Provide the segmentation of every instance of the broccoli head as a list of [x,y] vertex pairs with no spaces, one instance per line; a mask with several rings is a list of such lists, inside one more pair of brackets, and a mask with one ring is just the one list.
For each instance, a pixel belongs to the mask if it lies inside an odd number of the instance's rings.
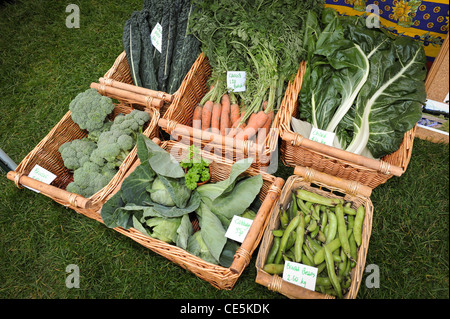
[[124,132],[128,134],[132,134],[136,135],[142,128],[145,123],[150,120],[150,116],[147,112],[138,110],[132,110],[129,114],[125,115],[121,114],[116,117],[112,126],[112,131],[117,129]]
[[86,139],[78,139],[62,144],[58,149],[60,153],[64,163],[65,167],[71,170],[75,170],[80,167],[86,162],[89,161],[91,154],[96,148],[96,143]]
[[79,168],[74,171],[73,178],[74,178],[73,182],[69,183],[66,188],[67,191],[78,194],[87,198],[90,197],[107,185],[117,172],[117,170],[113,168],[106,166],[102,167],[90,161],[87,161]]
[[90,88],[85,91],[80,93],[70,102],[69,107],[72,119],[81,129],[85,129],[90,132],[93,131],[101,130],[107,117],[114,109],[114,105],[111,98],[101,95],[94,88]]
[[134,146],[137,138],[137,133],[142,130],[143,125],[149,120],[150,116],[145,111],[134,110],[126,115],[118,115],[115,119],[109,131],[106,131],[100,134],[97,143],[97,149],[94,150],[91,155],[90,160],[98,165],[102,166],[108,163],[114,165],[116,167],[120,166]]

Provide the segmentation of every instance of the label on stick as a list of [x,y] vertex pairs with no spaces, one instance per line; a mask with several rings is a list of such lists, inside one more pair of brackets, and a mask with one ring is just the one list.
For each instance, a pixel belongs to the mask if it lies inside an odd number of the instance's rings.
[[323,130],[316,128],[313,127],[310,134],[309,139],[314,141],[317,142],[331,146],[333,146],[333,142],[335,137],[335,133]]
[[151,37],[151,42],[156,49],[161,53],[162,49],[162,26],[158,23],[157,23],[151,32],[150,39]]
[[237,241],[241,243],[243,242],[252,224],[253,220],[235,215],[236,216],[233,216],[232,220],[225,234],[225,237]]
[[310,290],[314,291],[316,283],[318,268],[309,266],[302,264],[289,261],[285,261],[284,269],[283,274],[283,280]]
[[[56,178],[56,175],[36,164],[28,175],[28,177],[29,177],[44,183],[49,184]],[[25,187],[38,193],[40,193],[39,191],[29,187],[25,186]]]
[[242,92],[246,91],[246,72],[244,71],[227,71],[227,87],[229,91],[236,92]]

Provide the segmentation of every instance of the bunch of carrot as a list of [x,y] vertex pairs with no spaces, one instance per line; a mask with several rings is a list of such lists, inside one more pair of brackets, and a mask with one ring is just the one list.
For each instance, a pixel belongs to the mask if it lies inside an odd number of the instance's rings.
[[246,112],[245,107],[239,105],[236,96],[231,92],[227,92],[215,98],[209,93],[213,91],[213,86],[210,92],[208,92],[203,99],[194,110],[193,119],[193,128],[242,140],[254,139],[259,143],[263,143],[270,129],[274,116],[274,112],[265,108],[266,102],[263,103],[260,111],[253,113],[245,121],[245,116]]

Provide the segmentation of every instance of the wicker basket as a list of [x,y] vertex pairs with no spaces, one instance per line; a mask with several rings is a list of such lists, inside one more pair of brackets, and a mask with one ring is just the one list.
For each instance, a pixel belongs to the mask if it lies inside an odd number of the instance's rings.
[[[113,229],[139,243],[145,247],[153,251],[193,273],[200,278],[208,282],[213,286],[219,289],[231,290],[238,279],[250,261],[252,254],[258,245],[262,237],[263,231],[267,225],[275,202],[278,200],[284,180],[262,172],[263,180],[263,184],[259,196],[262,204],[243,243],[234,256],[234,260],[231,266],[227,268],[207,262],[174,245],[150,237],[141,233],[134,228],[126,229],[119,227]],[[232,163],[223,161],[219,158],[207,153],[201,153],[204,157],[211,161],[211,182],[217,182],[228,178],[231,169]],[[162,143],[161,147],[167,150],[179,161],[183,158],[188,150],[186,145],[172,141],[167,141]],[[95,211],[91,210],[85,210],[75,209],[80,213],[102,222],[100,214],[100,210]],[[258,175],[260,173],[251,167],[244,174],[248,176]],[[140,164],[138,159],[122,180]],[[198,222],[195,218],[192,222],[194,230],[198,230]],[[121,188],[119,183],[115,190],[108,195],[111,196]]]
[[[127,60],[125,51],[123,51],[116,59],[111,68],[107,71],[103,77],[99,79],[102,85],[97,88],[101,94],[110,96],[122,102],[129,104],[136,104],[141,106],[150,107],[152,106],[158,108],[161,115],[162,115],[166,112],[170,105],[176,92],[172,95],[168,94],[164,92],[156,91],[135,86],[133,82],[129,65]],[[129,87],[120,85],[121,83],[126,84],[131,86],[131,90]],[[157,98],[161,99],[161,103],[157,103],[155,98]],[[117,82],[117,86],[113,85]]]
[[[94,210],[100,206],[105,202],[107,197],[115,188],[137,158],[137,154],[136,147],[133,148],[119,168],[117,173],[106,186],[88,198],[72,193],[65,191],[66,187],[73,179],[73,175],[70,170],[66,168],[58,150],[61,145],[67,142],[85,137],[88,134],[86,130],[81,130],[78,125],[74,123],[71,117],[71,111],[68,111],[52,130],[47,135],[21,162],[14,171],[9,172],[7,176],[10,180],[14,181],[19,188],[26,186],[30,187],[39,191],[46,196],[63,205],[73,209],[90,210]],[[58,176],[50,185],[37,181],[27,176],[36,164]],[[159,112],[154,108],[144,110],[150,114],[151,119],[144,127],[143,134],[150,138],[154,138],[158,136],[158,129],[157,122],[159,118]],[[115,105],[115,109],[110,116],[111,120],[120,113],[127,114],[133,110],[128,106],[120,103]]]
[[189,71],[177,92],[172,103],[159,122],[159,126],[174,138],[187,143],[193,143],[194,141],[203,148],[214,149],[215,154],[234,161],[241,158],[251,157],[255,159],[252,165],[254,168],[261,169],[267,168],[278,146],[278,126],[274,121],[262,145],[260,145],[250,140],[240,140],[205,131],[192,128],[192,123],[194,110],[203,97],[209,89],[207,82],[211,75],[211,68],[207,57],[202,52]]
[[357,181],[372,188],[384,183],[393,176],[399,176],[406,171],[408,165],[411,157],[416,127],[406,132],[402,143],[397,151],[384,157],[380,160],[376,160],[342,150],[313,141],[293,132],[291,128],[291,119],[298,116],[298,97],[302,84],[304,72],[304,68],[300,68],[295,79],[290,85],[287,94],[289,94],[288,100],[284,107],[277,113],[280,136],[282,140],[280,148],[281,158],[284,164],[291,167],[300,166],[310,167],[316,170],[335,176],[350,180]]
[[266,229],[259,250],[256,262],[257,273],[256,282],[267,287],[271,290],[276,291],[290,298],[301,299],[331,299],[335,297],[327,295],[304,288],[285,281],[280,276],[269,274],[263,270],[264,265],[273,242],[273,238],[272,230],[279,228],[280,222],[279,217],[280,211],[280,207],[286,208],[287,204],[291,201],[293,190],[300,188],[331,198],[341,198],[352,203],[352,208],[356,208],[363,204],[365,208],[365,218],[363,223],[362,240],[361,245],[358,250],[358,257],[356,265],[353,269],[351,275],[352,281],[349,290],[343,298],[352,299],[356,298],[363,276],[366,259],[372,227],[373,207],[370,196],[372,190],[368,187],[357,182],[342,179],[319,172],[309,168],[297,166],[294,171],[295,175],[288,178],[283,189],[279,200],[276,204],[267,228]]

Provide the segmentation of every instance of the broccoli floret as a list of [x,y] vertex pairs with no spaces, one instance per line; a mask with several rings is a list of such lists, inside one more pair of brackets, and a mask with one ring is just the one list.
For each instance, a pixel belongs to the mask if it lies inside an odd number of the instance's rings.
[[69,183],[66,188],[67,191],[78,194],[85,197],[90,197],[107,185],[117,172],[116,168],[111,168],[107,166],[102,167],[92,162],[86,161],[81,167],[74,171],[73,178],[74,178],[73,182]]
[[101,130],[107,117],[114,109],[114,105],[111,98],[100,95],[95,89],[91,88],[79,94],[69,103],[69,108],[71,112],[71,118],[81,129],[85,129],[90,132],[94,131]]
[[118,115],[115,119],[109,131],[103,132],[99,137],[97,143],[97,149],[92,152],[90,160],[101,166],[105,165],[107,163],[114,165],[116,167],[120,166],[123,161],[135,145],[137,134],[142,128],[144,123],[149,120],[150,116],[145,111],[134,110],[126,115]]
[[106,122],[105,122],[102,128],[97,130],[91,131],[89,133],[87,137],[87,139],[88,139],[96,143],[97,142],[100,135],[104,132],[110,130],[111,127],[113,123],[112,121],[108,121]]
[[113,130],[118,129],[131,135],[136,135],[142,128],[145,123],[150,120],[150,116],[147,112],[138,110],[132,110],[129,114],[125,115],[120,115],[115,118],[111,129]]
[[91,154],[96,147],[96,143],[93,142],[86,139],[78,139],[65,143],[59,147],[59,151],[63,160],[65,167],[71,170],[75,170],[83,165],[83,164],[90,159]]

